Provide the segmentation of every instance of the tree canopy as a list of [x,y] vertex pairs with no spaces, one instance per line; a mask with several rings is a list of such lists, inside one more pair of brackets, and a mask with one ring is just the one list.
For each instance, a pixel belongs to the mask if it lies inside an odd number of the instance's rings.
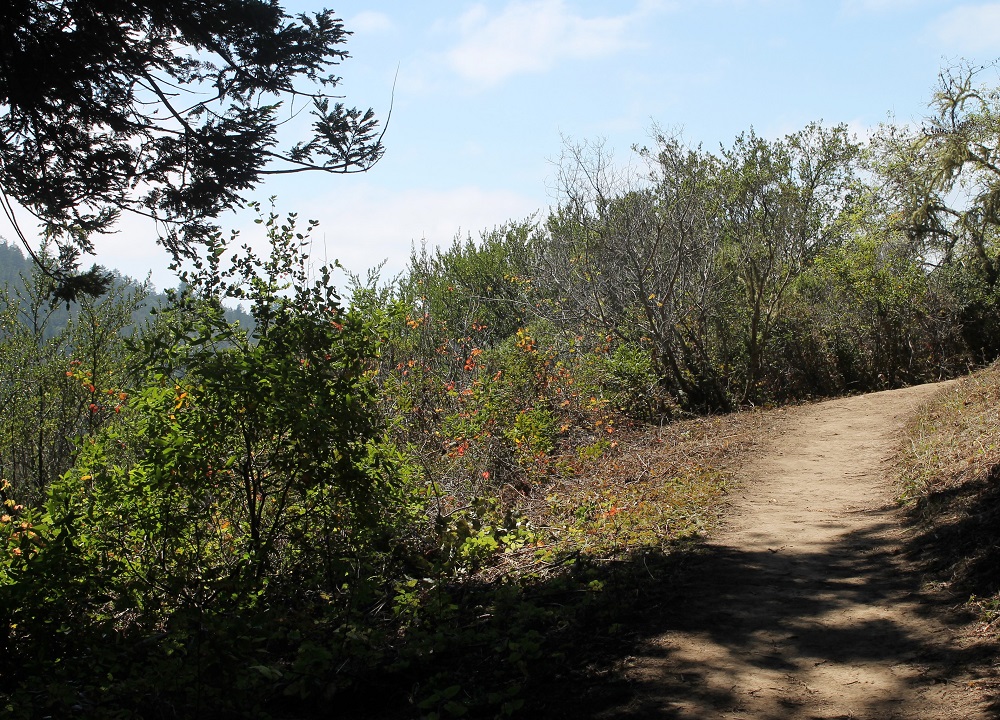
[[986,67],[974,67],[966,63],[942,70],[931,104],[934,113],[920,129],[913,133],[890,134],[882,141],[888,148],[882,155],[889,160],[884,172],[899,195],[902,225],[914,239],[924,244],[946,264],[964,258],[975,264],[987,285],[993,287],[1000,279],[1000,259],[997,255],[996,239],[1000,221],[1000,145],[997,140],[1000,123],[1000,89],[981,84],[979,75]]
[[[11,0],[0,7],[0,195],[7,218],[30,251],[12,201],[27,209],[59,248],[60,293],[67,298],[100,285],[100,271],[75,275],[80,254],[93,252],[91,234],[111,231],[123,210],[145,215],[158,221],[161,240],[175,257],[190,255],[204,237],[216,230],[214,219],[241,202],[241,194],[257,186],[266,175],[316,171],[344,173],[368,170],[384,152],[375,112],[346,107],[333,92],[342,79],[331,72],[348,54],[341,48],[349,33],[331,10],[291,17],[276,0]],[[307,110],[313,117],[307,136],[285,144],[278,137],[279,128]]]

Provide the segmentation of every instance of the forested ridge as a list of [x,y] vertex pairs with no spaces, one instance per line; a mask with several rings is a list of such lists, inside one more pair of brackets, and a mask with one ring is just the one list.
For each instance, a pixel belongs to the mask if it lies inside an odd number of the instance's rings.
[[[69,208],[59,189],[17,176],[66,232],[30,266],[14,246],[0,245],[0,544],[0,607],[4,615],[0,702],[11,717],[296,717],[343,716],[505,717],[551,709],[538,690],[550,682],[569,687],[605,670],[601,648],[617,647],[624,622],[662,588],[646,578],[669,577],[716,516],[736,463],[763,435],[758,407],[954,378],[1000,354],[999,92],[961,65],[943,72],[924,128],[886,126],[863,142],[841,125],[812,124],[777,140],[747,131],[715,151],[689,145],[681,135],[654,128],[633,172],[613,163],[599,142],[566,143],[558,169],[559,202],[546,215],[519,219],[443,248],[415,247],[405,273],[393,280],[315,265],[306,253],[315,224],[268,207],[253,206],[270,252],[259,255],[214,220],[256,176],[219,196],[153,194],[154,206],[170,216],[179,286],[151,302],[150,287],[110,275],[74,275],[86,222],[103,229],[120,209]],[[285,161],[370,166],[383,151],[370,116],[316,99],[320,129],[345,155],[325,154],[318,143],[291,150]],[[353,151],[342,135],[349,120],[360,139]],[[308,32],[341,37],[317,19]],[[233,321],[234,306],[245,307],[253,322]]]
[[[32,286],[37,269],[30,258],[26,257],[16,245],[0,242],[0,284],[6,289],[5,303],[15,302],[27,308],[40,299],[45,301],[45,325],[42,335],[47,339],[66,331],[68,326],[77,316],[81,309],[81,303],[51,303],[48,296],[40,297],[39,292],[45,293],[48,289],[43,283],[41,287]],[[158,291],[145,281],[139,281],[111,273],[117,291],[125,290],[136,294],[132,323],[121,328],[124,333],[132,333],[151,319],[154,309],[166,306],[167,294]],[[247,326],[252,322],[251,316],[238,306],[226,308],[226,316],[229,321]]]

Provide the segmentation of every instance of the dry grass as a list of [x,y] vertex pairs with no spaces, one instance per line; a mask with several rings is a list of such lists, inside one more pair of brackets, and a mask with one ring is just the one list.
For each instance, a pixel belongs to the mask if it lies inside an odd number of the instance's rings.
[[921,561],[928,571],[978,614],[980,634],[1000,635],[1000,464],[1000,365],[995,365],[961,380],[925,407],[909,426],[906,443],[897,456],[900,492],[913,524],[912,557]]
[[474,575],[488,584],[506,578],[530,575],[536,579],[548,579],[566,572],[568,557],[597,562],[618,559],[638,551],[653,551],[666,555],[682,547],[686,548],[716,525],[726,509],[728,493],[735,483],[737,469],[752,457],[783,416],[783,411],[754,410],[678,421],[658,426],[621,424],[613,434],[582,434],[563,455],[552,458],[565,472],[551,475],[545,483],[533,486],[529,494],[507,492],[503,503],[521,517],[537,536],[537,542],[498,554]]
[[623,686],[617,665],[678,603],[678,584],[701,534],[711,529],[726,508],[727,494],[741,465],[756,452],[782,414],[757,411],[679,421],[661,426],[633,425],[618,417],[609,433],[607,418],[573,428],[568,440],[547,462],[551,472],[518,486],[508,485],[501,509],[528,531],[514,543],[501,545],[478,565],[441,578],[414,579],[401,588],[395,602],[408,627],[394,633],[389,655],[399,658],[392,673],[379,676],[380,692],[388,703],[400,703],[399,690],[406,687],[413,700],[446,717],[434,692],[451,690],[476,717],[505,716],[504,702],[527,702],[542,718],[561,713],[571,702],[614,701]]
[[926,502],[936,493],[957,488],[984,477],[1000,462],[1000,365],[996,365],[964,378],[925,407],[908,426],[907,447],[899,454],[899,469],[902,486],[901,497],[905,502],[912,502],[929,511]]
[[727,492],[733,484],[736,469],[758,449],[768,429],[773,427],[776,415],[761,410],[680,421],[661,426],[620,429],[597,445],[580,445],[573,455],[561,459],[573,471],[565,477],[553,479],[524,499],[519,509],[540,536],[532,552],[507,556],[503,572],[536,572],[554,557],[574,556],[596,560],[619,558],[638,550],[653,550],[666,554],[703,534],[716,524],[725,507]]

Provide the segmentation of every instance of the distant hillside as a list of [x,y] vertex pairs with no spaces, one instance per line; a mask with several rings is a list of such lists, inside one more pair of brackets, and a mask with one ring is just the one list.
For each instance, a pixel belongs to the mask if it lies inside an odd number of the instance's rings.
[[31,267],[30,261],[25,258],[18,247],[4,243],[0,243],[0,286],[20,282],[22,273],[30,273]]
[[[0,242],[0,288],[7,287],[13,297],[18,290],[23,290],[25,278],[29,278],[35,270],[34,264],[30,257],[26,257],[17,245]],[[166,295],[153,289],[147,295],[146,300],[134,316],[135,325],[140,325],[150,317],[150,309],[164,305],[166,301]],[[231,322],[238,322],[245,327],[254,327],[253,317],[240,306],[236,308],[227,308],[226,315]],[[64,306],[57,309],[49,323],[53,333],[64,327],[68,319],[75,311],[72,305],[68,310]],[[130,278],[122,276],[116,271],[112,271],[118,277],[123,279],[129,286],[138,287],[141,283]]]

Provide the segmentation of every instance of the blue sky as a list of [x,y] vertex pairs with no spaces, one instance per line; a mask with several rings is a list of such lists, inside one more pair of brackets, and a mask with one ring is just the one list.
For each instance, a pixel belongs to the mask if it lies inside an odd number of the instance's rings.
[[[370,0],[331,5],[354,33],[345,47],[352,57],[339,68],[347,104],[374,107],[384,119],[397,78],[385,158],[366,175],[326,176],[311,173],[267,182],[257,197],[277,196],[277,208],[321,221],[313,256],[339,260],[358,273],[385,259],[388,274],[404,269],[412,243],[448,244],[456,234],[479,236],[481,230],[546,209],[554,200],[554,166],[564,139],[605,139],[619,161],[628,163],[631,145],[647,143],[651,124],[681,130],[688,141],[713,151],[750,127],[771,138],[798,130],[810,121],[845,122],[861,135],[893,115],[897,122],[919,122],[926,112],[939,69],[963,58],[980,64],[1000,57],[1000,4],[919,0],[602,0],[491,0],[484,2],[414,2]],[[175,284],[148,228],[130,219],[119,234],[98,242],[99,261],[140,278],[150,271],[157,287]],[[222,221],[253,239],[254,227],[247,217],[232,215]],[[290,13],[321,8],[310,0],[285,0]],[[1000,85],[1000,74],[990,69],[983,79]]]

